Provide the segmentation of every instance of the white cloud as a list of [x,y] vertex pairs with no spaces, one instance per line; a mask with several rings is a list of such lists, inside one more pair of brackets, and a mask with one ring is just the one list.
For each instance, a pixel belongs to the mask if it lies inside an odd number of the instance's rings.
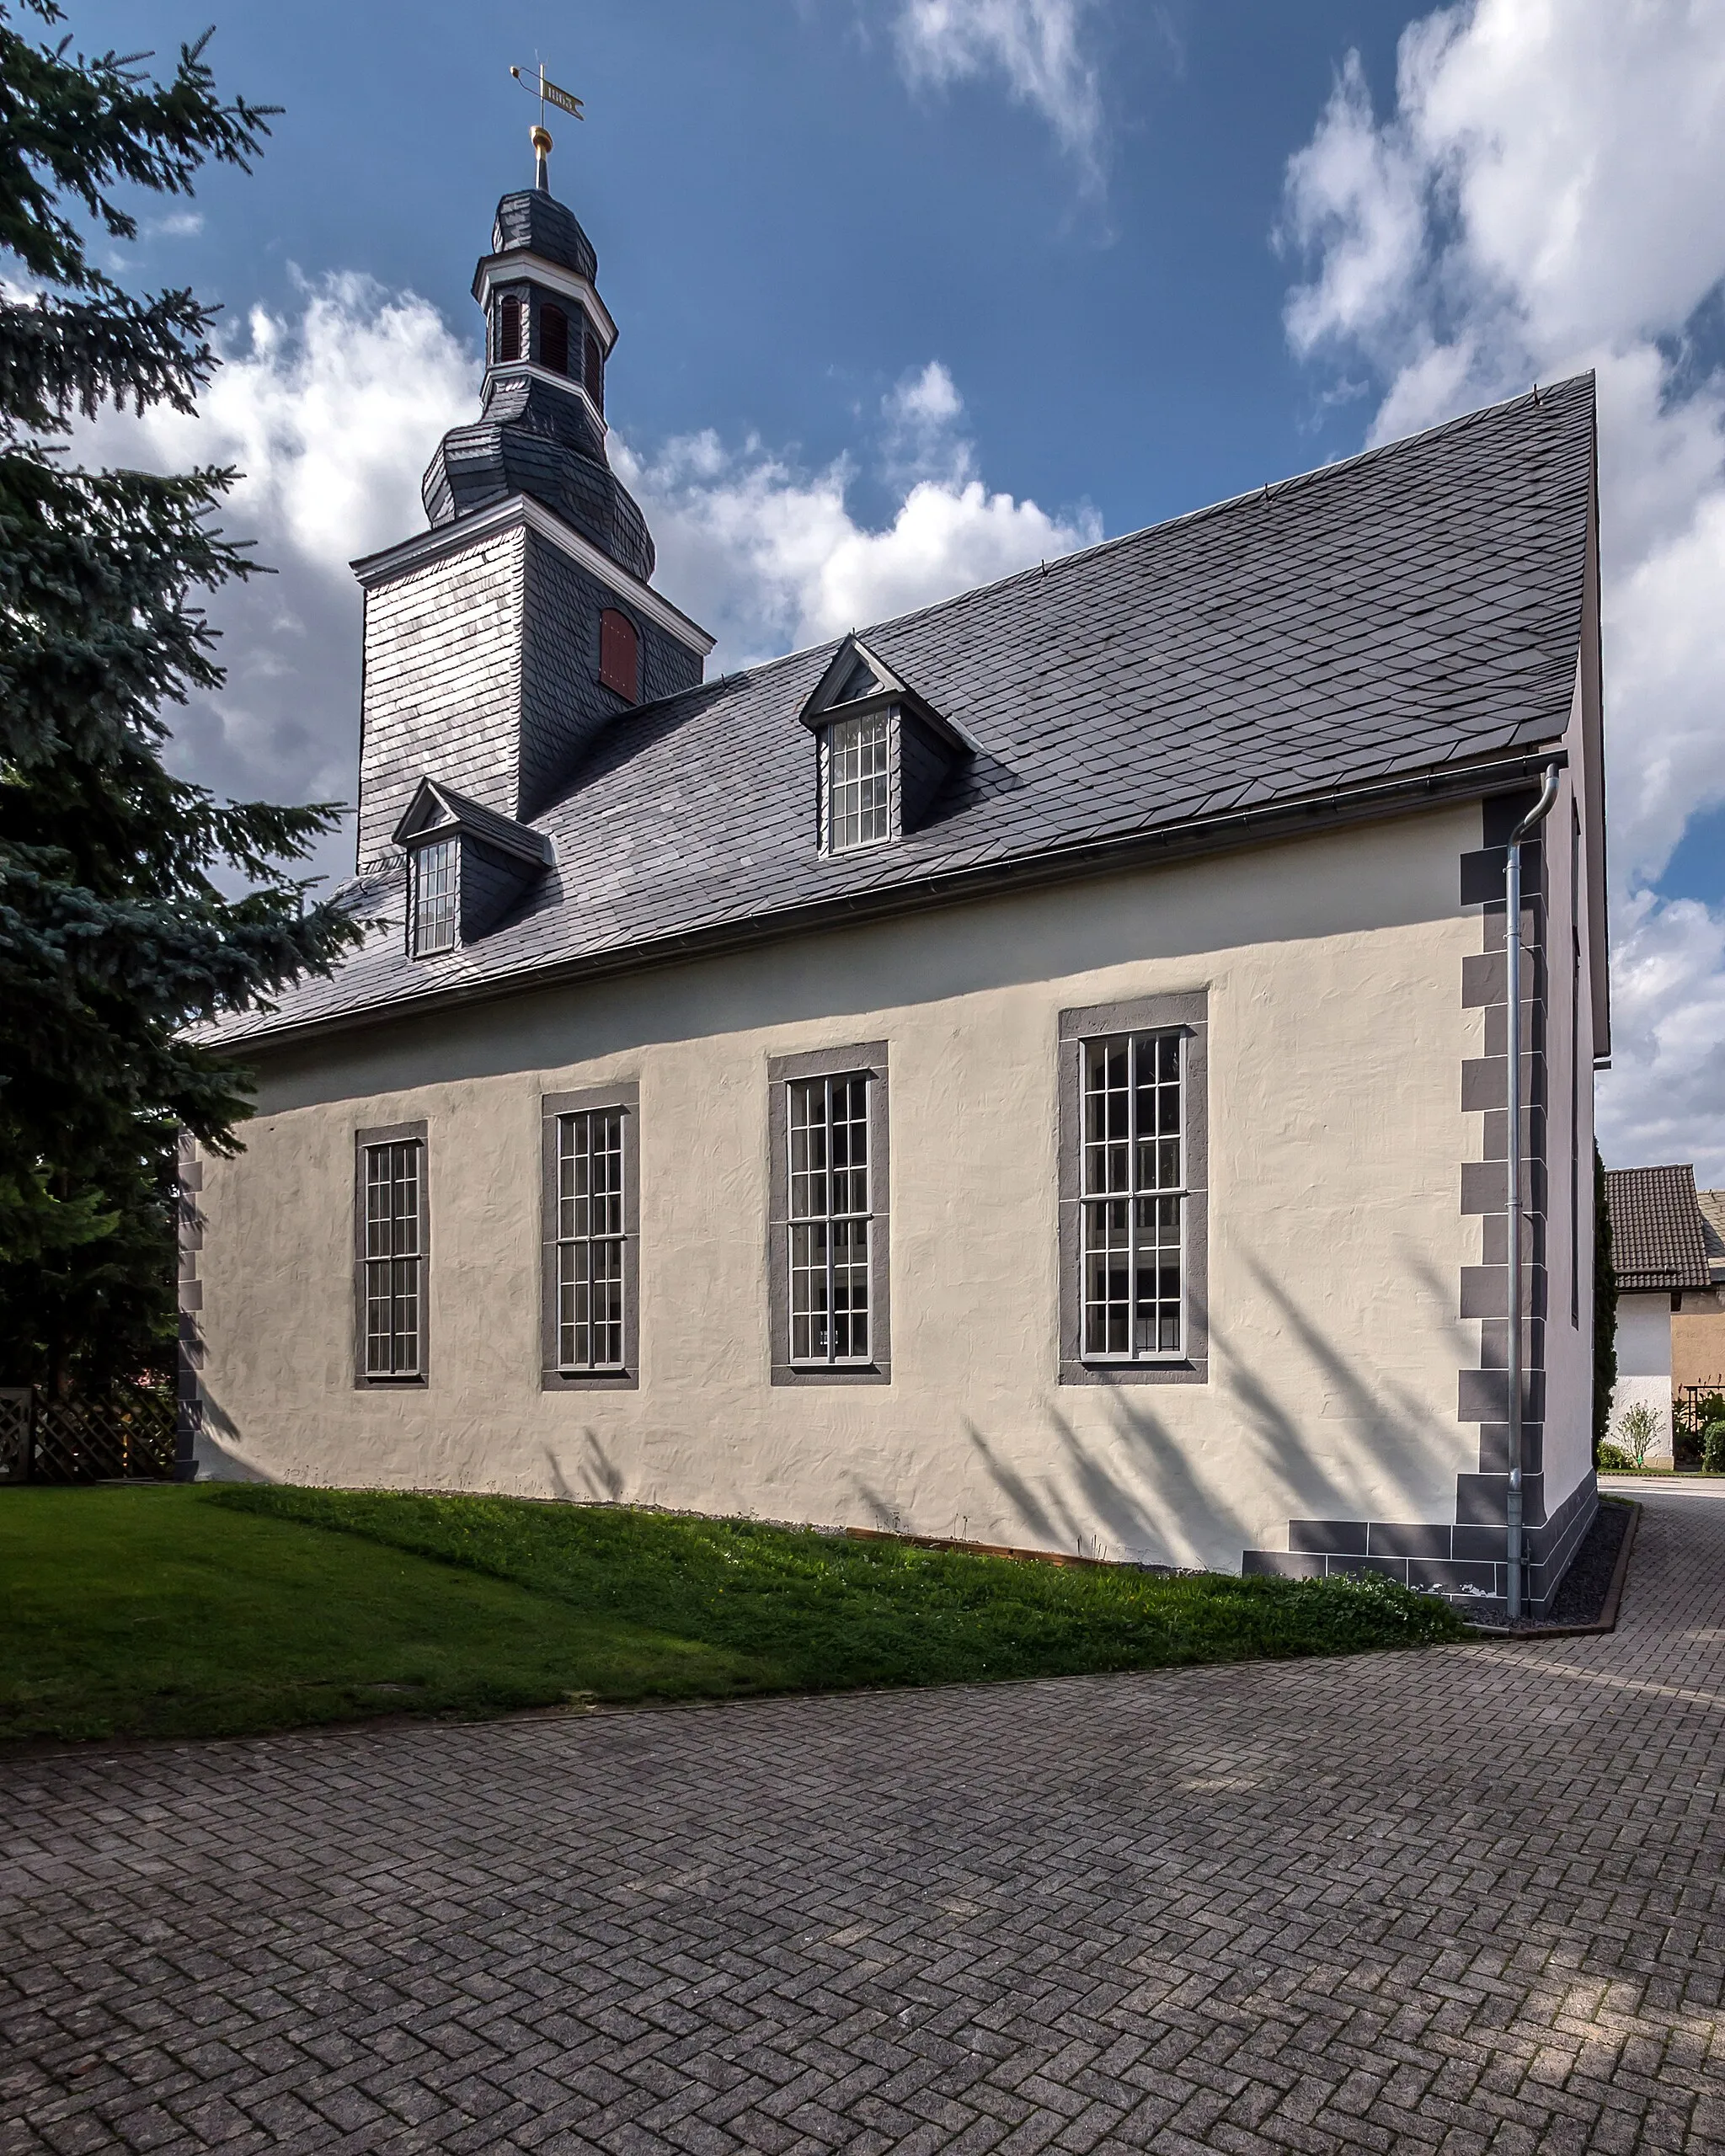
[[[176,768],[226,796],[352,800],[358,732],[361,611],[348,562],[424,528],[419,478],[443,431],[477,415],[478,371],[472,356],[429,302],[349,274],[306,285],[296,312],[251,311],[195,416],[108,412],[77,440],[86,460],[169,470],[202,462],[241,467],[222,521],[280,573],[218,595],[212,606],[230,675],[225,692],[173,713]],[[708,672],[771,655],[942,598],[1101,536],[1093,512],[1060,518],[981,483],[973,445],[962,434],[963,402],[945,366],[935,360],[906,376],[883,401],[870,451],[898,494],[895,509],[879,526],[860,520],[846,499],[856,472],[847,458],[813,471],[754,440],[732,447],[709,431],[641,455],[613,433],[612,461],[647,512],[659,547],[659,586],[721,637]],[[315,866],[339,876],[350,867],[350,839],[328,841]]]
[[1612,1085],[1605,1102],[1609,1114],[1601,1141],[1609,1162],[1620,1166],[1692,1161],[1702,1187],[1725,1186],[1725,921],[1695,900],[1661,903],[1644,889],[1634,894],[1617,908],[1613,974],[1615,1062],[1630,1083]]
[[[473,412],[478,376],[467,352],[430,304],[411,293],[390,294],[364,277],[339,275],[305,286],[298,311],[288,316],[258,307],[228,337],[225,358],[194,418],[157,408],[142,416],[110,410],[78,434],[77,451],[88,461],[177,470],[200,462],[240,467],[221,520],[232,536],[256,540],[257,558],[277,572],[216,594],[208,610],[223,635],[226,690],[173,711],[174,767],[225,797],[352,800],[357,740],[361,610],[348,560],[424,526],[418,479],[441,433]],[[339,832],[323,843],[312,867],[338,878],[351,868],[351,837]]]
[[975,446],[957,430],[964,405],[946,367],[933,360],[902,380],[882,401],[882,467],[902,489],[892,520],[879,528],[859,523],[846,504],[852,469],[847,459],[810,472],[754,441],[729,451],[711,431],[676,440],[644,459],[613,440],[613,462],[646,510],[659,548],[659,583],[721,638],[714,664],[742,663],[824,639],[936,600],[1100,538],[1101,524],[1092,510],[1053,516],[1029,500],[987,491],[976,472]]
[[1393,109],[1378,119],[1357,56],[1348,55],[1311,141],[1290,163],[1280,244],[1305,256],[1311,272],[1288,296],[1288,335],[1303,357],[1372,370],[1381,392],[1368,438],[1379,441],[1561,374],[1591,366],[1599,371],[1607,706],[1618,1017],[1614,1071],[1600,1086],[1603,1143],[1614,1161],[1691,1156],[1725,1176],[1725,926],[1694,904],[1665,904],[1651,889],[1691,815],[1725,800],[1725,649],[1715,627],[1725,568],[1725,373],[1706,361],[1702,314],[1725,279],[1725,9],[1717,0],[1472,0],[1416,21],[1402,37]]
[[953,83],[996,73],[1003,78],[1012,98],[1040,111],[1092,187],[1100,184],[1103,117],[1097,67],[1086,51],[1081,31],[1094,0],[902,0],[893,29],[903,73],[912,88],[948,88]]
[[103,451],[115,454],[132,437],[147,446],[152,461],[183,464],[200,458],[237,465],[243,475],[229,498],[231,525],[245,525],[264,536],[266,558],[278,558],[282,552],[347,585],[347,560],[388,543],[424,523],[418,483],[431,451],[446,427],[475,415],[478,376],[472,357],[429,303],[411,292],[393,294],[366,277],[339,272],[304,287],[301,311],[291,319],[254,307],[192,418],[158,408],[142,419],[115,414],[103,421]]

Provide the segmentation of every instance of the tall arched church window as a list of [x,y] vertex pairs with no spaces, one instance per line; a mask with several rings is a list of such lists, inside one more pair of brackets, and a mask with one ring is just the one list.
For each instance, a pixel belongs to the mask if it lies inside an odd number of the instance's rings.
[[561,307],[543,302],[540,310],[540,363],[552,371],[566,374],[569,367],[569,327],[567,317]]
[[521,328],[522,305],[518,298],[505,298],[500,304],[498,315],[496,359],[500,363],[519,360],[521,356]]
[[639,665],[638,634],[633,623],[618,610],[606,608],[601,614],[600,681],[633,703],[639,700]]
[[585,338],[584,377],[585,389],[596,410],[602,415],[604,405],[603,355],[599,340],[590,327]]

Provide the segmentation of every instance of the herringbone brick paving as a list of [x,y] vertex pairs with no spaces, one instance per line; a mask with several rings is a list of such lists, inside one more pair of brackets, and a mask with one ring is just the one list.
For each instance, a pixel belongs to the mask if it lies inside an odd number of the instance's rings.
[[1648,1499],[1621,1628],[1610,1637],[1012,1685],[16,1758],[0,1774],[0,2149],[19,2151],[415,2151],[800,2152],[1368,2151],[1697,2150],[1725,2148],[1725,1500],[1660,1492]]

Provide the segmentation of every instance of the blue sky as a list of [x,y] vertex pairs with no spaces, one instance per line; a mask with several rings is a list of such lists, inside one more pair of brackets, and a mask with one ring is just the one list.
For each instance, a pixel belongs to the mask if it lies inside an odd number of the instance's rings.
[[[291,270],[358,269],[432,298],[470,338],[478,328],[465,289],[498,193],[531,179],[526,128],[537,110],[506,72],[537,58],[587,99],[589,118],[558,125],[553,177],[601,248],[603,290],[625,335],[609,390],[619,424],[644,441],[706,426],[796,446],[816,465],[857,446],[859,419],[905,371],[938,356],[960,387],[991,482],[1049,505],[1092,503],[1110,532],[1129,529],[1359,447],[1364,412],[1321,402],[1329,387],[1290,355],[1280,316],[1289,274],[1269,245],[1287,159],[1310,133],[1343,53],[1354,47],[1387,87],[1406,9],[1366,4],[1168,3],[1097,12],[1089,27],[1105,119],[1100,186],[1039,111],[989,75],[939,91],[906,84],[886,9],[792,0],[611,0],[611,4],[414,5],[297,0],[293,8],[218,7],[212,56],[223,81],[287,107],[255,179],[217,174],[199,199],[206,225],[196,240],[150,249],[163,274],[184,270],[232,305],[290,302]],[[72,19],[92,43],[141,36],[136,5],[78,8]],[[213,12],[203,4],[148,8],[149,32],[163,49]],[[864,470],[857,500],[862,515],[886,514],[886,494]]]
[[[1689,1158],[1725,1182],[1725,653],[1713,621],[1725,568],[1725,16],[1681,0],[1467,0],[1436,12],[1352,0],[651,0],[223,6],[215,0],[219,79],[286,109],[256,176],[214,173],[189,217],[154,219],[124,270],[137,283],[186,280],[226,303],[228,366],[197,431],[159,420],[98,430],[109,454],[181,462],[193,449],[245,467],[232,515],[283,574],[222,610],[234,674],[227,698],[184,714],[177,752],[184,767],[224,792],[349,793],[356,716],[359,616],[344,561],[418,526],[417,477],[441,428],[472,411],[479,323],[466,288],[498,194],[528,182],[531,103],[506,71],[537,61],[588,101],[588,120],[557,120],[553,179],[600,248],[602,289],[623,334],[607,382],[615,451],[660,539],[661,587],[720,634],[720,661],[759,656],[1319,463],[1583,365],[1599,369],[1620,1054],[1601,1094],[1610,1158]],[[72,7],[78,43],[170,50],[213,6],[104,4]]]

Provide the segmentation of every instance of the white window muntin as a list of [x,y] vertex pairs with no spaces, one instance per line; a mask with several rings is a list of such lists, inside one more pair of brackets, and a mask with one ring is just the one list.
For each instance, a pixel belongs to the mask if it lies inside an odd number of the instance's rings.
[[412,857],[412,947],[414,956],[422,957],[453,950],[457,942],[459,907],[459,840],[454,837],[430,841],[414,849]]
[[788,1260],[791,1362],[804,1366],[869,1364],[872,1296],[872,1185],[868,1138],[871,1077],[867,1073],[793,1081],[788,1083]]
[[563,1372],[622,1370],[625,1362],[625,1276],[624,1108],[610,1107],[561,1115],[557,1119],[556,1246],[558,1368]]
[[368,1377],[415,1377],[422,1374],[425,1267],[423,1140],[411,1139],[366,1146],[366,1371]]
[[1184,1038],[1177,1031],[1092,1038],[1078,1043],[1082,1139],[1079,1259],[1081,1354],[1086,1361],[1126,1362],[1177,1359],[1185,1353],[1186,1116]]
[[891,835],[891,786],[895,708],[890,707],[831,723],[823,735],[823,841],[828,852],[837,853],[886,841]]

